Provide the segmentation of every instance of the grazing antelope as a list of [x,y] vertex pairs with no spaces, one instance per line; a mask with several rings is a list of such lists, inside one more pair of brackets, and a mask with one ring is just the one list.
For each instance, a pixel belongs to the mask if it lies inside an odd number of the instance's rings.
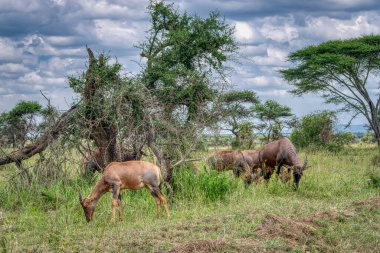
[[277,175],[279,175],[281,170],[281,166],[286,166],[290,171],[289,167],[293,167],[294,189],[297,190],[301,178],[304,170],[307,168],[307,158],[303,164],[297,154],[294,146],[288,138],[285,137],[267,144],[263,147],[259,154],[260,158],[260,163],[264,164],[265,168],[263,168],[264,172],[264,179],[269,180],[271,176],[274,171],[275,166],[277,166]]
[[211,167],[213,169],[220,172],[230,170],[232,170],[236,177],[240,177],[243,171],[246,173],[244,181],[249,185],[252,181],[252,171],[249,165],[245,159],[245,155],[241,151],[235,150],[223,150],[221,151],[217,151],[211,156],[207,160],[207,162]]
[[91,221],[98,201],[105,193],[110,191],[113,193],[111,222],[114,222],[115,218],[115,209],[118,205],[119,216],[119,220],[122,221],[121,212],[121,204],[120,191],[123,189],[129,189],[136,190],[144,188],[148,189],[156,201],[157,212],[157,216],[161,217],[161,206],[164,206],[167,216],[171,217],[167,206],[166,199],[159,188],[160,182],[162,179],[160,169],[154,164],[144,161],[128,161],[126,162],[112,162],[105,169],[103,174],[87,198],[82,199],[82,195],[79,193],[80,202],[83,208],[87,222]]
[[242,154],[244,154],[245,161],[246,161],[250,168],[252,172],[252,175],[255,175],[254,178],[256,182],[258,181],[261,175],[261,167],[260,156],[259,158],[260,151],[256,150],[241,150]]

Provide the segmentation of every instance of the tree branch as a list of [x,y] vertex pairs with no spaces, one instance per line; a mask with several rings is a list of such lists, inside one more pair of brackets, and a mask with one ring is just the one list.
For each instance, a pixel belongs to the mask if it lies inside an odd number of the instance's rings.
[[15,151],[10,154],[0,158],[0,165],[3,165],[27,159],[38,153],[39,153],[46,149],[50,142],[58,138],[60,134],[64,131],[66,127],[69,123],[72,115],[77,111],[77,105],[75,105],[60,116],[52,127],[44,134],[35,141],[35,142],[24,147],[19,150]]
[[194,158],[190,159],[182,159],[174,164],[172,167],[175,167],[183,163],[195,161],[199,161],[202,159],[198,158]]

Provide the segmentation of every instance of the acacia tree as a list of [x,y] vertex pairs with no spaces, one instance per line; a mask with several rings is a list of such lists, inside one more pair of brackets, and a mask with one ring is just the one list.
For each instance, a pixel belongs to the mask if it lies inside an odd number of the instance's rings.
[[33,137],[38,135],[37,131],[38,125],[36,121],[36,116],[41,116],[42,110],[42,106],[38,102],[32,101],[20,101],[15,107],[8,112],[0,114],[0,124],[1,134],[7,137],[9,143],[11,143],[13,148],[17,146],[23,147],[25,144],[28,138],[33,139]]
[[233,38],[233,28],[227,24],[223,18],[217,13],[211,13],[206,19],[198,16],[191,16],[186,13],[181,14],[170,4],[166,4],[162,1],[151,1],[148,10],[151,16],[152,22],[147,41],[140,44],[141,54],[146,60],[146,65],[140,78],[156,102],[156,107],[148,112],[150,119],[148,133],[148,143],[161,165],[165,179],[170,181],[172,167],[185,159],[194,148],[198,135],[210,122],[213,117],[209,104],[214,100],[219,90],[217,86],[213,85],[217,76],[223,76],[224,68],[223,64],[237,49],[237,45]]
[[374,133],[380,149],[380,126],[379,117],[380,95],[373,92],[368,88],[370,81],[374,81],[380,70],[380,35],[367,35],[354,39],[330,41],[314,46],[310,46],[290,54],[288,60],[296,66],[294,67],[280,71],[285,79],[296,88],[290,92],[299,96],[308,93],[312,93],[323,97],[327,103],[342,105],[342,110],[353,112],[353,117],[350,122],[358,115],[363,115],[367,120]]
[[260,102],[255,92],[247,90],[241,91],[230,91],[221,95],[219,101],[218,105],[220,113],[220,123],[222,124],[221,129],[230,131],[235,137],[235,141],[233,146],[239,147],[242,143],[241,142],[243,139],[246,140],[248,146],[252,146],[251,140],[249,140],[249,136],[253,137],[252,136],[252,128],[253,128],[252,119],[254,115],[254,106]]
[[[82,143],[83,139],[93,141],[99,153],[96,159],[96,163],[102,168],[111,161],[130,160],[124,157],[127,151],[127,146],[123,146],[123,139],[133,136],[136,125],[142,121],[144,104],[147,96],[144,92],[144,87],[136,81],[122,76],[120,64],[116,62],[111,64],[107,55],[102,53],[96,57],[90,48],[87,48],[89,59],[88,70],[78,77],[70,77],[69,82],[70,86],[75,92],[79,93],[81,98],[77,105],[76,115],[72,117],[74,122],[71,128],[66,129],[65,133],[65,137],[79,146],[83,148]],[[135,149],[132,151],[141,150],[137,145],[136,139],[131,146]],[[139,159],[142,154],[136,154],[137,157],[130,157],[134,159]]]
[[266,141],[268,142],[271,140],[281,137],[281,133],[282,129],[286,126],[290,127],[294,121],[294,116],[291,112],[291,110],[289,107],[282,105],[275,101],[271,100],[267,100],[265,103],[256,105],[254,109],[256,116],[261,122],[260,128],[266,133]]

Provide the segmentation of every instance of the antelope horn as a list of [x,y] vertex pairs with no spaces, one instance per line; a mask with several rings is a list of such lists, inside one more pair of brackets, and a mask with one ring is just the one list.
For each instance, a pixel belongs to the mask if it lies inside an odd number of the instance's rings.
[[83,198],[80,192],[79,193],[79,199],[81,203],[83,200]]

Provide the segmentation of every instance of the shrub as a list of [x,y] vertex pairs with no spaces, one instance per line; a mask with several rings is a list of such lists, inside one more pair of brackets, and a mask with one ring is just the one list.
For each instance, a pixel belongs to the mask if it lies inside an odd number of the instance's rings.
[[363,136],[360,141],[363,143],[370,144],[375,143],[375,139],[374,134],[370,132],[366,132]]
[[336,116],[334,112],[328,111],[323,111],[323,112],[311,114],[304,116],[293,131],[290,137],[292,141],[297,147],[304,148],[326,148],[330,151],[338,151],[351,142],[355,139],[354,135],[350,132],[338,133],[334,133],[333,129],[336,121]]

